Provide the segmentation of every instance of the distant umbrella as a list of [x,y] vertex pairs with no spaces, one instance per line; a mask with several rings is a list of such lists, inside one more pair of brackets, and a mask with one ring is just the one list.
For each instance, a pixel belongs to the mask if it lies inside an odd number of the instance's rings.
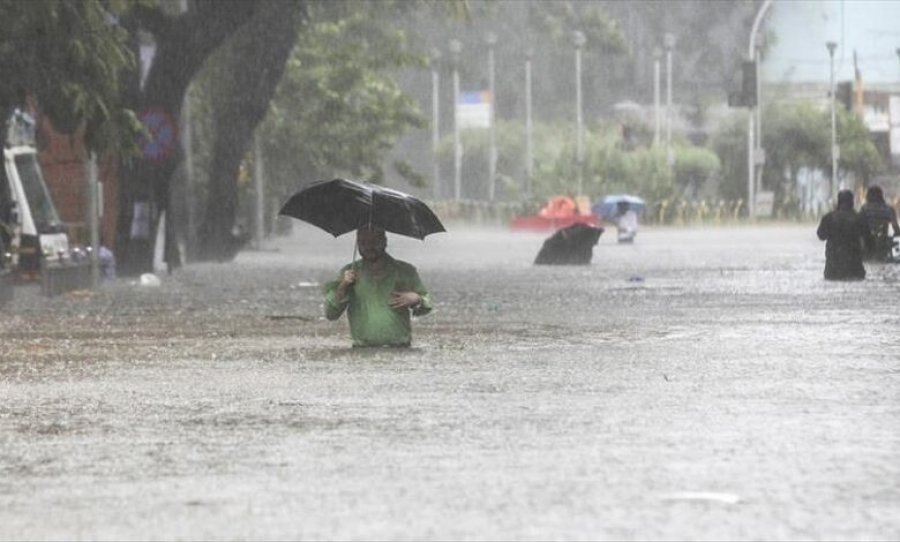
[[396,234],[422,239],[429,234],[446,231],[439,219],[425,203],[409,194],[367,182],[357,182],[344,179],[313,182],[291,196],[282,207],[278,214],[303,220],[320,228],[336,237],[364,226],[374,226]]
[[591,263],[594,248],[605,229],[578,223],[559,230],[545,240],[533,263],[540,265],[586,265]]
[[621,119],[625,119],[644,120],[646,115],[645,109],[642,105],[632,101],[622,101],[613,105],[613,111],[616,116]]
[[644,200],[637,196],[626,194],[616,194],[607,196],[592,206],[593,213],[601,217],[608,218],[615,216],[617,213],[617,207],[620,202],[628,202],[630,209],[634,210],[638,215],[642,213],[646,205]]

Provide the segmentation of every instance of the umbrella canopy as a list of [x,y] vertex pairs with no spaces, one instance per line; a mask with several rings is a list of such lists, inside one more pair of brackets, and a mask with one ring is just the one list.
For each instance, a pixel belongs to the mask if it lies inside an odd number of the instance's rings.
[[599,227],[595,227],[585,224],[578,223],[558,230],[552,236],[545,240],[533,263],[541,265],[559,265],[590,264],[593,254],[593,248],[597,243],[604,229]]
[[278,214],[303,220],[320,228],[336,237],[367,225],[375,226],[396,234],[422,239],[429,234],[446,231],[438,218],[424,202],[406,193],[365,182],[357,182],[344,179],[313,182],[291,196],[282,207]]
[[629,203],[630,208],[640,215],[646,206],[644,199],[637,196],[626,194],[607,195],[600,201],[594,204],[592,208],[593,213],[602,217],[611,217],[616,215],[618,203],[624,201]]

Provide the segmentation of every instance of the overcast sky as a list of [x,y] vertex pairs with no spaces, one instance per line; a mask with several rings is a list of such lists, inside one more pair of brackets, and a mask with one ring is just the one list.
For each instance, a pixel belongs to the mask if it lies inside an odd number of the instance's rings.
[[815,82],[828,82],[830,74],[829,59],[826,42],[834,40],[838,45],[835,55],[835,76],[837,81],[853,79],[853,54],[855,49],[864,82],[879,83],[900,83],[900,63],[896,51],[900,44],[900,0],[775,0],[763,25],[777,32],[777,42],[762,66],[764,79],[772,81]]

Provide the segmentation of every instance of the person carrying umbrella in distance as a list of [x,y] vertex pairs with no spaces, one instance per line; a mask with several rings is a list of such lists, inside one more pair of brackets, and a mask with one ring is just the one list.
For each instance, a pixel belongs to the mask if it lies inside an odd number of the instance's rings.
[[325,317],[336,321],[346,310],[354,347],[386,346],[404,347],[412,344],[411,315],[422,316],[432,311],[431,298],[414,265],[393,258],[386,252],[387,242],[386,231],[422,239],[428,234],[445,231],[439,220],[423,202],[405,193],[371,184],[337,179],[313,183],[292,196],[281,209],[280,214],[295,217],[318,226],[336,236],[355,230],[357,238],[354,253],[357,247],[361,258],[341,268],[338,278],[325,285]]
[[591,210],[605,221],[613,223],[617,228],[617,243],[633,243],[638,231],[638,216],[643,210],[645,203],[642,198],[626,194],[607,195],[602,201],[595,204]]

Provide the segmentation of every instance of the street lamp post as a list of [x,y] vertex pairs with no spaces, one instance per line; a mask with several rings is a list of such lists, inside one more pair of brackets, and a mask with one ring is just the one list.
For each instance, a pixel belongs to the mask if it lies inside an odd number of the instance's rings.
[[573,32],[573,41],[575,48],[576,106],[576,151],[577,173],[577,195],[581,195],[583,188],[584,143],[583,138],[583,120],[581,75],[581,52],[586,40],[585,35],[580,30]]
[[661,117],[660,96],[660,68],[662,52],[657,46],[653,51],[654,65],[654,136],[653,143],[654,147],[658,147],[660,143]]
[[462,154],[460,137],[459,116],[458,110],[459,106],[460,85],[458,64],[462,45],[459,40],[452,39],[449,44],[449,49],[452,55],[453,69],[452,73],[453,83],[453,111],[454,163],[454,197],[457,202],[461,199],[461,165]]
[[102,211],[100,207],[99,178],[96,155],[94,152],[90,152],[88,157],[87,164],[88,198],[88,215],[89,237],[91,250],[89,262],[90,268],[91,288],[97,288],[99,284],[99,250],[100,244],[99,240],[100,218]]
[[490,102],[489,119],[490,124],[489,129],[489,201],[493,202],[495,200],[496,188],[496,168],[497,162],[496,129],[495,124],[496,120],[495,101],[496,103],[495,80],[495,68],[494,49],[497,42],[497,37],[495,33],[489,32],[486,36],[486,43],[488,47],[488,61],[489,83]]
[[672,54],[675,42],[675,35],[667,32],[664,36],[664,45],[666,52],[666,75],[667,79],[666,118],[666,140],[667,162],[671,168],[673,163],[672,144],[671,138],[672,120]]
[[532,108],[532,63],[533,51],[530,47],[526,52],[525,77],[525,98],[526,118],[525,122],[526,140],[526,180],[525,193],[526,197],[531,197],[534,170],[533,149],[533,131]]
[[838,172],[837,168],[838,150],[836,139],[836,119],[835,96],[834,53],[838,44],[832,40],[826,43],[830,58],[830,85],[829,87],[831,107],[831,147],[832,169],[832,194],[835,192]]
[[754,50],[755,90],[756,102],[755,106],[756,126],[754,160],[755,173],[754,194],[762,187],[762,176],[765,163],[765,152],[762,143],[762,104],[760,72],[761,49],[758,45]]
[[441,55],[439,50],[433,49],[431,56],[432,80],[432,140],[433,194],[436,199],[441,197],[440,165],[438,153],[439,149],[440,135],[439,84],[439,66]]
[[[755,165],[757,157],[756,148],[754,144],[755,134],[754,126],[755,122],[755,106],[751,105],[749,110],[748,121],[747,144],[747,161],[748,171],[747,200],[748,218],[752,220],[755,216]],[[756,35],[763,19],[766,13],[773,3],[773,0],[764,0],[756,15],[751,29],[747,57],[749,59],[753,59],[757,52],[756,43]],[[761,143],[757,146],[762,147]]]

